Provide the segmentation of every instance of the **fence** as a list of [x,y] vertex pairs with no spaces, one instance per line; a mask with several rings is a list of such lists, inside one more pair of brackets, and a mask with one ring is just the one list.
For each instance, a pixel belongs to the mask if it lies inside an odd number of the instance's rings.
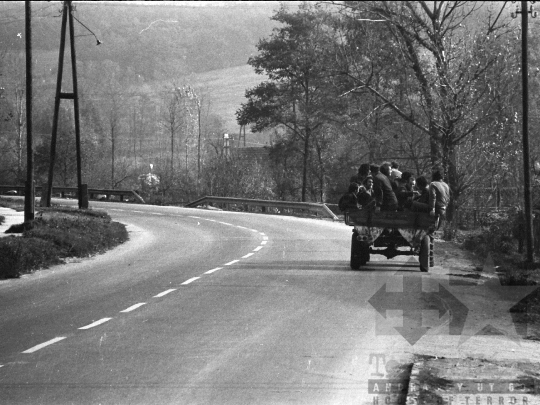
[[[111,200],[111,196],[117,197],[120,202],[132,200],[132,201],[137,202],[144,203],[144,200],[133,190],[96,189],[88,188],[88,195],[90,199],[102,199]],[[12,194],[19,195],[24,195],[25,190],[25,186],[15,185],[17,186],[9,185],[0,185],[0,195]],[[78,193],[77,187],[60,187],[54,186],[52,192],[54,194],[59,194],[62,198],[66,198],[68,196],[77,197]],[[35,191],[39,194],[43,188],[40,186],[36,186]]]
[[320,203],[298,202],[294,202],[237,198],[209,196],[207,196],[189,203],[185,207],[194,207],[207,205],[219,207],[228,210],[253,212],[272,213],[284,215],[296,215],[294,214],[328,217],[334,220],[338,220],[338,218],[331,209],[325,204]]

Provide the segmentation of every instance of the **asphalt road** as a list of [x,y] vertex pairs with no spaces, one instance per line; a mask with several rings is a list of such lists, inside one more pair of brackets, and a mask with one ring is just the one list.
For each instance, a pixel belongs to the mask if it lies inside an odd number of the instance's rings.
[[[389,261],[377,255],[365,271],[350,271],[349,262],[351,229],[342,223],[291,217],[124,204],[92,203],[93,207],[106,209],[114,219],[128,225],[131,241],[106,254],[37,272],[18,280],[0,281],[0,404],[373,404],[373,393],[368,392],[369,379],[393,377],[421,345],[412,345],[394,327],[414,325],[414,319],[404,320],[396,307],[383,318],[368,301],[386,285],[387,291],[403,291],[405,278],[424,288],[437,274],[421,275],[416,260],[401,256]],[[420,341],[433,350],[456,346],[452,336],[442,336],[438,331],[448,327],[451,317],[446,322],[436,319],[433,330]],[[425,308],[422,292],[410,297],[418,308]]]

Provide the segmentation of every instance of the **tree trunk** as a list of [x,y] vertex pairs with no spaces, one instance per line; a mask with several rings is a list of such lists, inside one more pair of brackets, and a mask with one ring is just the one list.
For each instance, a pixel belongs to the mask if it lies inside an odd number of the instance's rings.
[[301,201],[306,203],[307,183],[307,175],[309,159],[309,150],[310,130],[307,126],[305,133],[304,146],[303,167],[302,188],[302,192]]

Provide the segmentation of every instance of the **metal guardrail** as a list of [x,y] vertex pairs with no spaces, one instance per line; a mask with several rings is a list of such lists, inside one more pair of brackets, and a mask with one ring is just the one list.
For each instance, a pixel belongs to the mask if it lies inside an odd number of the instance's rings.
[[303,212],[307,211],[324,217],[328,217],[334,220],[340,219],[323,203],[297,202],[293,202],[270,200],[250,199],[226,197],[206,196],[185,205],[188,207],[195,207],[203,205],[210,205],[215,204],[220,206],[225,209],[230,210],[234,206],[243,208],[243,210],[248,211],[250,206],[260,208],[262,213],[269,213],[270,207],[279,211],[275,213],[287,215],[289,211],[291,215],[295,212]]
[[[137,201],[144,204],[144,200],[133,190],[100,189],[88,188],[88,194],[91,199],[97,199],[97,196],[105,196],[105,199],[110,200],[110,196],[119,196],[120,202],[123,202],[125,198],[133,197]],[[76,197],[78,193],[77,187],[60,187],[54,186],[52,192],[58,194],[59,192],[64,199],[67,193]],[[0,195],[6,194],[10,191],[16,191],[18,195],[24,195],[25,186],[4,185],[0,185]],[[41,192],[42,188],[41,186],[35,186],[35,192]]]

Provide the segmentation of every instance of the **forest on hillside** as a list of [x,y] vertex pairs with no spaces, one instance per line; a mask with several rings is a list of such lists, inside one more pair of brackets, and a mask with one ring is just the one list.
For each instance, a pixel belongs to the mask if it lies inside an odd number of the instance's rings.
[[[360,164],[395,160],[403,170],[428,177],[433,169],[442,169],[454,195],[451,211],[470,206],[520,205],[522,198],[523,171],[521,133],[521,29],[518,19],[512,19],[510,3],[486,2],[365,1],[361,2],[317,2],[252,5],[208,9],[167,6],[157,11],[155,7],[80,3],[74,15],[94,32],[78,25],[82,108],[85,182],[94,187],[142,188],[147,195],[162,203],[185,201],[207,194],[237,197],[336,202]],[[0,164],[0,182],[20,182],[25,178],[23,82],[20,26],[1,35],[0,86],[5,88],[0,104],[0,146],[5,157]],[[233,77],[247,61],[259,81],[241,78],[247,87],[243,104],[236,111],[237,124],[250,133],[272,133],[273,143],[255,158],[228,146],[238,146],[238,133],[225,141],[223,119],[216,111],[208,89],[192,86],[188,79],[195,72],[227,70]],[[43,139],[36,151],[38,174],[46,171],[55,78],[55,46],[50,44],[58,33],[57,8],[36,8],[36,21],[51,21],[50,33],[36,34],[36,126]],[[538,95],[540,63],[538,22],[531,20],[529,33],[531,154],[533,162],[540,160]],[[74,185],[72,110],[67,103],[62,109],[60,133],[65,150],[56,167],[58,184]],[[114,44],[102,51],[106,43]]]
[[[278,4],[274,2],[152,2],[73,2],[84,165],[84,181],[92,187],[121,188],[141,188],[141,175],[151,174],[161,178],[159,201],[185,201],[197,193],[193,186],[201,174],[201,167],[219,158],[224,132],[238,130],[234,115],[246,88],[256,75],[246,65],[248,58],[256,52],[257,41],[269,34],[276,23],[269,18]],[[19,184],[24,181],[26,168],[25,154],[26,124],[25,110],[24,2],[0,2],[0,153],[0,184]],[[39,185],[46,180],[58,65],[62,10],[62,2],[34,2],[32,6],[32,33],[34,89],[34,132],[36,147],[36,178]],[[55,169],[55,184],[73,185],[75,180],[73,104],[64,100],[61,104],[58,154]],[[62,89],[68,93],[72,87],[69,43],[65,51]],[[182,189],[171,196],[171,189]]]

